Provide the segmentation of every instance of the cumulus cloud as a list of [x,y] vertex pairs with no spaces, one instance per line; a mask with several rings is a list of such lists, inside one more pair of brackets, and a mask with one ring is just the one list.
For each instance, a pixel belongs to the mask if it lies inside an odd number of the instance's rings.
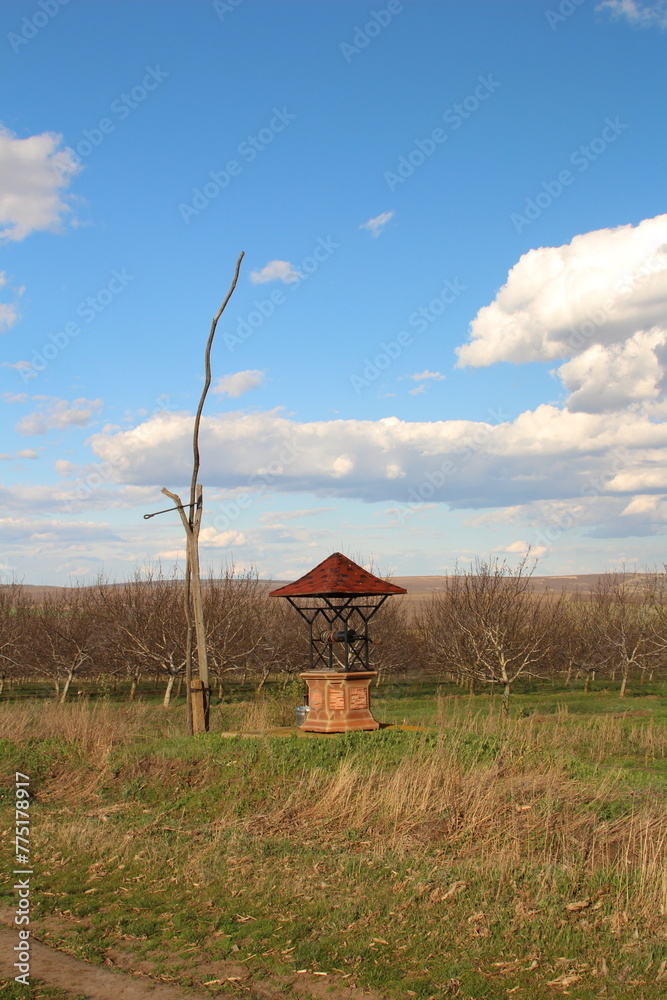
[[520,258],[492,303],[480,309],[471,324],[469,341],[457,349],[458,366],[487,366],[499,361],[519,363],[572,357],[597,343],[605,346],[621,342],[638,332],[665,326],[665,311],[667,307],[667,214],[640,222],[637,226],[626,225],[577,235],[568,245],[532,249]]
[[69,402],[65,400],[46,397],[34,397],[43,400],[42,406],[32,413],[25,416],[15,425],[15,429],[24,436],[30,436],[46,434],[53,429],[66,429],[73,426],[87,426],[95,413],[101,409],[102,399],[91,400],[81,397]]
[[639,3],[635,0],[604,0],[594,9],[598,12],[609,12],[614,20],[626,19],[632,26],[642,28],[657,27],[661,29],[667,28],[667,3],[661,0],[655,3]]
[[65,219],[73,213],[65,193],[71,181],[81,168],[74,160],[69,149],[62,147],[62,136],[54,133],[43,133],[22,139],[0,125],[0,242],[21,241],[33,232],[61,229]]
[[649,333],[640,331],[625,342],[605,347],[595,344],[557,369],[557,374],[570,394],[566,404],[569,411],[596,413],[619,411],[629,404],[658,399],[660,395],[663,369],[656,349],[667,347],[667,330],[655,329]]
[[224,376],[218,379],[213,390],[216,393],[229,396],[231,398],[237,398],[250,390],[263,384],[265,380],[265,372],[260,370],[244,370]]
[[239,546],[244,545],[246,541],[245,537],[243,533],[235,530],[217,531],[214,526],[209,526],[201,529],[199,537],[200,543],[202,547],[221,548],[226,548],[234,545]]
[[268,263],[261,269],[253,270],[250,274],[250,281],[254,284],[262,284],[278,280],[288,284],[300,280],[301,276],[294,266],[289,261],[273,260]]
[[378,237],[385,227],[393,217],[395,213],[393,210],[391,211],[384,212],[377,216],[368,220],[367,222],[361,224],[359,228],[368,231],[372,237]]
[[[467,421],[409,422],[390,417],[379,420],[339,420],[299,423],[277,412],[233,413],[203,418],[200,445],[207,458],[207,475],[210,486],[262,492],[309,493],[320,496],[409,502],[444,501],[452,507],[494,507],[540,499],[578,496],[587,489],[606,494],[667,491],[667,427],[639,411],[628,413],[622,421],[610,421],[606,414],[574,412],[546,404],[501,424]],[[169,468],[171,481],[188,482],[191,459],[191,417],[184,414],[160,414],[129,431],[107,430],[93,435],[89,441],[97,456],[110,463],[117,481],[134,485],[159,484]]]

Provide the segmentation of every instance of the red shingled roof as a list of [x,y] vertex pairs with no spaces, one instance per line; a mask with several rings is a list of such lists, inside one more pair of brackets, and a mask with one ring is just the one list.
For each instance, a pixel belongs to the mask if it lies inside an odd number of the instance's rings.
[[297,597],[318,596],[388,595],[407,593],[405,589],[382,580],[368,572],[341,553],[336,552],[328,557],[305,575],[296,581],[271,592],[271,596]]

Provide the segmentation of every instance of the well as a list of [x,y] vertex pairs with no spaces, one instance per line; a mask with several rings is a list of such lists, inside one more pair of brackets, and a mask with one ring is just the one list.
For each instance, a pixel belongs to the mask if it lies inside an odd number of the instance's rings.
[[370,682],[377,673],[370,668],[370,646],[373,642],[368,631],[369,622],[389,596],[406,593],[405,589],[378,578],[340,553],[334,553],[298,580],[271,592],[271,596],[285,597],[309,626],[310,669],[300,675],[307,682],[309,713],[301,729],[308,732],[328,733],[377,729],[380,725],[373,717],[370,707]]

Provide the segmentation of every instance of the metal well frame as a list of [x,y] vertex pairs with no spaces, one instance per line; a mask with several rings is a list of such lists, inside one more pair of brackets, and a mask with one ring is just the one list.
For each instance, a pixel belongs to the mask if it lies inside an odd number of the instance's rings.
[[[317,595],[316,600],[323,602],[319,604],[298,605],[297,600],[311,601],[310,598],[285,595],[290,604],[309,625],[310,669],[342,670],[346,672],[370,671],[370,646],[373,642],[368,635],[368,623],[390,595],[352,595],[336,597]],[[317,635],[316,623],[318,616],[322,617],[332,631],[338,623],[347,636],[340,642],[335,642]],[[359,634],[353,639],[348,641],[347,632],[354,626],[355,614],[359,619],[360,628],[353,628]]]

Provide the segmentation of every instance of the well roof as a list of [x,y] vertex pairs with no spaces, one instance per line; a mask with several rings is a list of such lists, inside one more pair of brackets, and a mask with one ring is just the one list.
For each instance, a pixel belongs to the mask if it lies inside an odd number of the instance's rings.
[[384,581],[368,572],[341,553],[335,552],[299,579],[271,592],[271,596],[296,597],[326,596],[385,595],[403,594],[407,593],[406,589]]

